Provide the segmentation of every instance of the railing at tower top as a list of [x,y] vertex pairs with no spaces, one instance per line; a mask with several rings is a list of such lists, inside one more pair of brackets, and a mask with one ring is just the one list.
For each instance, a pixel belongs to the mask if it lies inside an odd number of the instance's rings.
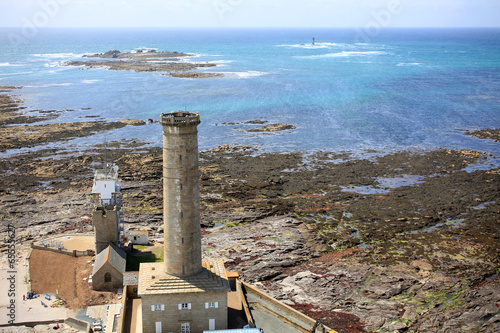
[[101,194],[99,193],[92,193],[91,200],[92,205],[95,206],[102,206],[106,208],[107,209],[114,209],[110,206],[117,206],[117,211],[118,211],[122,208],[123,204],[123,197],[121,193],[119,192],[113,192],[112,194],[112,198],[110,199],[101,199]]
[[162,113],[160,122],[162,125],[175,126],[192,126],[197,125],[201,122],[200,117],[198,113],[192,113],[184,111],[175,111],[177,112],[166,113]]
[[108,167],[104,169],[99,169],[95,170],[94,179],[94,181],[103,180],[117,180],[118,178],[118,167],[113,165],[114,166]]

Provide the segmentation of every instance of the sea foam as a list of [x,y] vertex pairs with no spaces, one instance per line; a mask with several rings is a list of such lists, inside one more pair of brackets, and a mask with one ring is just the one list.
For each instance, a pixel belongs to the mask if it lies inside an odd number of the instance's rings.
[[318,55],[302,56],[297,56],[296,58],[308,59],[325,58],[351,57],[361,56],[382,55],[388,54],[384,51],[341,51],[343,52],[330,53]]
[[224,74],[224,77],[231,78],[246,78],[262,76],[270,73],[265,72],[255,71],[254,71],[248,71],[244,72],[221,72],[219,73]]
[[8,62],[2,62],[1,64],[0,62],[0,67],[15,67],[24,66],[21,64],[12,64]]
[[277,47],[290,47],[306,49],[322,49],[342,46],[340,47],[348,46],[345,44],[334,43],[328,42],[318,42],[314,44],[310,43],[311,44],[285,44],[277,45]]
[[37,53],[31,55],[38,58],[53,59],[63,59],[76,58],[80,58],[87,54],[85,53],[80,54],[72,53],[40,53],[36,54]]
[[97,79],[83,79],[81,82],[85,84],[91,84],[102,81],[103,80]]
[[398,63],[397,66],[417,66],[422,65],[422,63]]

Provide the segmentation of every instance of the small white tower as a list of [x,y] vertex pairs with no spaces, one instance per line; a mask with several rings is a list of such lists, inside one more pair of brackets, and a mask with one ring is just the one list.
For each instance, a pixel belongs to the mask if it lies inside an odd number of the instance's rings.
[[119,193],[121,189],[118,180],[118,165],[112,165],[103,169],[95,171],[94,181],[92,189],[92,194],[99,194],[100,205],[108,205],[113,204],[113,193]]
[[111,243],[119,246],[123,244],[124,232],[123,222],[122,197],[120,192],[121,188],[118,179],[118,166],[112,164],[111,166],[95,171],[94,181],[92,189],[93,200],[94,206],[92,218],[95,236],[95,249],[97,255],[99,253]]

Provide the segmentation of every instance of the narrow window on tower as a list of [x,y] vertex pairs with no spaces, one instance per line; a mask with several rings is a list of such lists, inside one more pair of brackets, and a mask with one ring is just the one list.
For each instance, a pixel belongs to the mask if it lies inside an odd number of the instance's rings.
[[183,184],[181,182],[180,186],[180,190],[184,189],[183,188]]
[[184,238],[181,239],[182,243],[183,245],[184,243]]
[[181,212],[181,218],[183,218],[183,212]]
[[182,161],[182,155],[179,155],[179,160]]

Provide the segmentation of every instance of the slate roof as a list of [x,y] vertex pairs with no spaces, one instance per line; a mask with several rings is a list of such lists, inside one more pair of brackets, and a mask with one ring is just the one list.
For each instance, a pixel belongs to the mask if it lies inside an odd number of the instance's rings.
[[97,255],[95,261],[92,274],[93,276],[107,261],[120,272],[125,272],[126,264],[126,253],[116,245],[111,243]]
[[138,286],[139,272],[135,271],[133,272],[125,272],[123,275],[123,285],[126,286]]
[[128,235],[135,236],[148,235],[148,231],[146,230],[129,230],[125,233]]
[[198,274],[186,277],[178,277],[164,273],[164,263],[142,263],[140,266],[138,291],[138,295],[153,294],[194,293],[212,291],[229,291],[229,285],[223,260],[202,260],[202,271]]

